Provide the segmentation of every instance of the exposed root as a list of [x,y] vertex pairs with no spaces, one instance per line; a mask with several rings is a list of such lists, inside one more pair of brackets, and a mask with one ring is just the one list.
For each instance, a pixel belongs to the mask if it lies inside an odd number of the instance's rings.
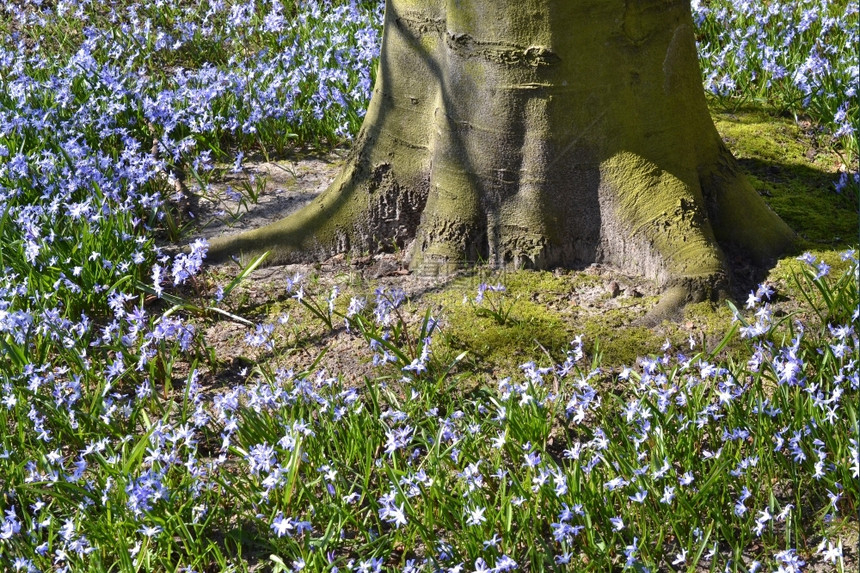
[[718,274],[707,277],[684,278],[674,281],[661,295],[658,304],[634,323],[639,326],[654,327],[665,321],[676,321],[682,318],[686,305],[707,301],[721,301],[728,297],[729,291],[729,281],[725,275]]
[[700,170],[699,177],[707,209],[716,238],[724,250],[738,253],[760,265],[769,264],[778,256],[790,250],[797,242],[796,234],[766,204],[747,180],[736,160],[720,140],[715,159]]

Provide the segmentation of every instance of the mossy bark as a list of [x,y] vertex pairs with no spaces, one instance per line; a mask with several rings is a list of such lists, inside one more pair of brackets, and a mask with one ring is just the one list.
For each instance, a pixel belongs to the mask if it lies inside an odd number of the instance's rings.
[[454,2],[439,0],[388,0],[378,78],[366,118],[346,168],[328,190],[305,209],[259,230],[213,241],[209,257],[273,250],[272,262],[298,261],[348,251],[374,251],[394,245],[408,248],[412,269],[440,273],[466,262],[482,260],[494,265],[542,268],[608,262],[655,279],[666,288],[666,310],[725,292],[727,272],[724,248],[731,247],[762,263],[790,245],[794,235],[747,183],[714,128],[703,93],[688,0],[478,0]]

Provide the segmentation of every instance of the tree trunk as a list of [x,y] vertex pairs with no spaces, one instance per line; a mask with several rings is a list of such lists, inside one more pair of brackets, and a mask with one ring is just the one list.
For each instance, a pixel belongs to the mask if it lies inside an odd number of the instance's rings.
[[542,268],[604,262],[656,279],[666,292],[661,312],[725,292],[728,272],[724,249],[733,249],[760,264],[787,248],[795,236],[748,184],[714,128],[703,91],[688,0],[389,0],[386,9],[380,68],[368,112],[346,167],[327,191],[306,208],[264,228],[212,242],[210,258],[272,250],[271,262],[292,262],[347,252],[373,252],[395,246],[406,247],[412,270],[443,273],[467,262],[484,261],[495,266]]

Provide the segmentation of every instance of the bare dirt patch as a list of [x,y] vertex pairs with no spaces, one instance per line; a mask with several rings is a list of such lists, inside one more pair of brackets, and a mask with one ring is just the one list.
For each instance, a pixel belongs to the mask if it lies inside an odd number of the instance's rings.
[[210,184],[200,199],[194,216],[200,224],[194,234],[207,239],[224,234],[232,234],[266,225],[305,205],[327,188],[342,166],[346,152],[340,149],[324,155],[310,156],[289,160],[247,162],[239,173],[227,169],[222,176]]

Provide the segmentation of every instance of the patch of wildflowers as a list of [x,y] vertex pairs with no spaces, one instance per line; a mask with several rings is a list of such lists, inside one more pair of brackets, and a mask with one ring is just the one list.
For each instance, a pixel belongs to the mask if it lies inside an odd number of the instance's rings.
[[197,239],[191,244],[189,253],[181,253],[174,258],[172,269],[173,283],[176,285],[182,284],[189,278],[197,274],[202,266],[205,257],[208,250],[208,243],[203,239]]
[[[444,403],[429,406],[421,375],[431,362],[431,339],[418,337],[406,361],[396,357],[403,292],[381,288],[372,303],[354,297],[346,317],[372,316],[381,333],[372,343],[375,362],[396,362],[408,379],[344,387],[335,376],[258,368],[234,373],[243,382],[210,395],[201,391],[200,372],[189,373],[184,393],[169,386],[195,359],[196,324],[178,313],[161,316],[161,303],[128,286],[137,281],[159,296],[199,271],[206,246],[195,242],[188,253],[169,258],[155,247],[151,230],[165,225],[179,168],[205,178],[216,160],[241,171],[247,142],[266,147],[266,131],[300,131],[310,118],[335,118],[331,133],[340,138],[355,129],[363,112],[346,111],[370,92],[370,61],[380,44],[376,30],[355,20],[360,4],[304,3],[292,12],[275,3],[214,2],[196,7],[167,0],[151,11],[145,6],[109,7],[112,33],[98,27],[101,8],[87,2],[10,3],[3,14],[17,22],[16,32],[0,42],[0,185],[4,265],[13,251],[16,263],[0,280],[0,417],[15,428],[0,448],[0,483],[11,483],[18,499],[3,490],[0,560],[21,570],[86,567],[85,556],[114,549],[98,513],[105,507],[128,529],[129,556],[166,547],[176,555],[174,522],[208,542],[211,527],[256,520],[296,570],[321,566],[288,539],[311,530],[309,518],[346,510],[356,523],[375,523],[365,532],[344,524],[337,550],[357,555],[346,568],[377,572],[400,555],[360,554],[419,539],[422,550],[438,550],[443,569],[503,571],[526,567],[535,556],[529,545],[559,544],[541,558],[564,564],[583,558],[610,569],[605,554],[625,555],[628,568],[648,559],[686,567],[688,550],[680,546],[661,556],[634,537],[601,554],[581,534],[624,529],[627,521],[666,534],[666,515],[682,515],[697,544],[708,543],[702,530],[712,523],[762,534],[762,548],[789,526],[804,529],[791,511],[797,502],[828,513],[807,537],[834,532],[857,497],[858,438],[845,424],[860,386],[857,373],[856,302],[817,338],[797,327],[785,340],[776,335],[771,286],[761,285],[747,300],[754,319],[740,330],[752,355],[729,367],[716,356],[673,357],[670,346],[621,372],[618,392],[601,387],[612,369],[583,371],[583,340],[577,337],[561,363],[544,367],[532,362],[477,400],[446,397]],[[707,72],[709,87],[727,96],[746,86],[740,63],[771,88],[796,89],[800,100],[829,102],[836,136],[848,138],[857,106],[845,98],[834,107],[830,91],[844,85],[840,64],[829,60],[827,41],[795,62],[753,33],[793,17],[799,25],[784,29],[787,44],[807,33],[829,38],[856,35],[856,12],[827,14],[823,5],[692,3],[699,27],[718,21],[749,23],[699,39],[719,73]],[[51,63],[40,51],[51,21],[71,21],[69,56]],[[538,525],[521,540],[502,539],[492,517],[506,514]],[[767,551],[734,546],[786,571],[802,568],[799,548],[768,556]],[[835,280],[836,270],[809,253],[801,259],[819,283]],[[247,344],[272,349],[276,326],[263,323],[248,332]],[[350,31],[307,42],[295,30],[344,26]],[[785,486],[790,474],[804,479],[803,499],[792,499],[791,487],[755,488],[753,482]],[[842,559],[840,541],[828,538],[818,552],[829,563]],[[69,504],[26,499],[45,488],[70,496]],[[473,302],[487,305],[504,290],[482,284]],[[311,300],[297,276],[286,285],[296,299]],[[421,539],[427,514],[442,539]],[[334,289],[318,308],[333,315],[338,294]],[[836,186],[856,184],[857,174],[843,173]],[[411,559],[406,570],[429,569],[430,562]],[[605,523],[587,533],[585,516]],[[245,51],[225,54],[238,37]],[[219,149],[224,141],[240,152],[230,156]],[[171,62],[153,75],[150,62]],[[200,40],[212,49],[194,50]]]

